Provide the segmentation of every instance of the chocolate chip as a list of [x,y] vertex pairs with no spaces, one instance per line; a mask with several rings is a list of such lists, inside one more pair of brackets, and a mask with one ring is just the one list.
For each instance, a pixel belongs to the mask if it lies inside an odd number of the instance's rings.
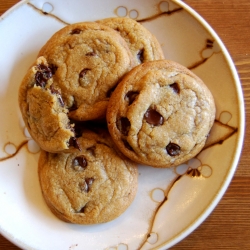
[[35,77],[36,85],[41,87],[44,88],[46,84],[47,80],[48,79],[45,79],[42,73],[43,72],[37,71],[35,75]]
[[169,85],[173,90],[174,92],[178,94],[180,91],[179,85],[177,83],[174,83]]
[[125,99],[126,100],[127,100],[130,106],[132,103],[133,103],[139,93],[135,91],[130,91],[126,94]]
[[72,30],[70,34],[72,35],[77,34],[79,34],[83,31],[81,29],[77,28],[73,30]]
[[147,122],[148,123],[155,126],[158,126],[163,124],[164,120],[163,116],[154,109],[150,108],[146,111],[146,112],[144,116]]
[[141,64],[143,62],[144,58],[144,48],[138,51],[140,52],[137,53],[137,57]]
[[172,143],[170,142],[166,147],[167,153],[171,156],[176,156],[180,154],[181,152],[180,146],[174,143]]
[[79,74],[79,77],[82,78],[84,77],[89,70],[92,70],[88,68],[83,69]]
[[38,70],[35,75],[35,79],[36,83],[35,83],[36,85],[41,87],[44,88],[48,79],[52,78],[52,70],[48,67],[46,65],[41,64],[37,65],[37,67]]
[[90,188],[94,181],[94,178],[86,178],[84,182],[79,184],[81,191],[85,191],[84,192],[88,193]]
[[93,184],[94,178],[86,178],[85,181],[88,185],[89,186]]
[[45,65],[41,64],[37,66],[38,70],[44,75],[44,78],[48,80],[49,79],[52,77],[52,72],[51,68]]
[[62,107],[64,106],[64,102],[62,98],[61,94],[59,90],[55,89],[53,85],[51,85],[50,88],[50,90],[52,94],[56,94],[60,103]]
[[89,52],[84,55],[88,56],[94,56],[98,55],[94,52]]
[[55,89],[53,85],[51,85],[50,88],[51,93],[54,94],[60,94],[59,90]]
[[38,70],[41,71],[45,71],[49,68],[45,65],[43,64],[38,64],[37,67]]
[[[87,161],[85,157],[82,155],[80,155],[73,159],[73,166],[75,170],[82,170],[86,169],[87,165]],[[79,167],[80,165],[80,169]]]
[[80,151],[81,151],[81,148],[78,142],[77,141],[76,137],[71,137],[69,141],[69,146],[72,146]]
[[124,117],[121,117],[121,118],[117,120],[116,124],[118,129],[123,135],[127,136],[130,129],[130,125],[131,126],[129,119],[128,121],[128,118]]
[[56,72],[58,68],[57,66],[53,64],[49,64],[49,67],[51,70],[53,76]]

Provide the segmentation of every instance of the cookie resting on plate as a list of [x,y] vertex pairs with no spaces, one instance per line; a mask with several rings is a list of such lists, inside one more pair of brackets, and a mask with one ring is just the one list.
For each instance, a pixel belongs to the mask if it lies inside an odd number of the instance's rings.
[[83,121],[104,118],[106,114],[106,109],[110,94],[124,74],[136,65],[126,42],[117,32],[105,25],[92,22],[82,22],[69,25],[60,30],[52,36],[39,52],[39,56],[45,57],[49,64],[53,65],[57,69],[53,78],[53,83],[54,87],[60,89],[65,105],[70,109],[69,116],[73,120]]
[[95,23],[80,23],[67,26],[53,35],[40,51],[39,56],[36,61],[28,71],[21,84],[19,91],[19,104],[24,121],[31,135],[43,150],[50,152],[60,152],[68,150],[71,146],[77,146],[74,130],[74,125],[72,125],[70,120],[83,121],[105,118],[109,97],[114,88],[125,73],[129,71],[134,64],[132,56],[126,43],[122,37],[112,29],[104,25]]
[[127,74],[119,84],[111,96],[107,111],[107,117],[108,127],[111,135],[118,148],[129,158],[135,162],[161,168],[176,166],[190,159],[199,153],[205,144],[207,137],[214,122],[216,109],[212,94],[202,80],[185,67],[175,62],[167,60],[158,60],[144,63],[136,67]]
[[82,137],[79,138],[79,143],[82,149],[82,152],[76,149],[70,153],[59,153],[55,154],[42,151],[39,160],[38,175],[43,196],[48,206],[57,217],[64,221],[79,224],[94,224],[108,222],[120,216],[131,204],[136,194],[137,188],[138,174],[137,165],[122,155],[115,147],[108,133],[98,131],[98,133],[90,131],[84,131]]

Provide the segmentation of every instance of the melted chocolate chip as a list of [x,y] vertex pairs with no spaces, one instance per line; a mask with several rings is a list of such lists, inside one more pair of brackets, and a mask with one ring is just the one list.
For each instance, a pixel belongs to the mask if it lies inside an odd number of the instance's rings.
[[49,67],[51,70],[53,76],[56,72],[58,68],[57,66],[53,64],[49,64]]
[[73,30],[72,30],[70,34],[72,35],[77,34],[79,34],[83,31],[81,29],[77,28]]
[[135,91],[130,91],[126,94],[125,99],[126,100],[127,100],[130,106],[132,103],[133,103],[139,93]]
[[44,88],[46,84],[47,80],[48,79],[45,79],[42,73],[43,72],[37,71],[35,75],[35,77],[36,85],[41,87]]
[[76,138],[77,137],[71,137],[69,141],[69,146],[72,146],[80,151],[81,151],[81,148]]
[[84,182],[79,185],[81,190],[87,193],[89,192],[90,188],[94,181],[94,178],[86,178],[85,181],[86,182]]
[[51,85],[50,88],[52,94],[60,94],[59,90],[55,89],[53,85]]
[[154,109],[150,108],[149,108],[145,114],[144,116],[147,122],[148,123],[155,126],[158,126],[163,124],[164,120],[163,116]]
[[118,120],[117,120],[116,124],[118,129],[123,135],[127,136],[131,125],[129,120],[127,119],[129,118],[123,117],[122,117]]
[[45,65],[41,64],[36,66],[38,70],[35,75],[35,79],[36,83],[35,83],[36,85],[41,87],[44,88],[48,79],[52,78],[52,70],[48,67]]
[[38,63],[37,68],[39,71],[44,71],[48,70],[48,66],[47,66],[43,64],[39,64]]
[[176,156],[180,154],[181,152],[180,146],[174,143],[172,143],[170,142],[166,147],[167,153],[171,156]]
[[[82,155],[80,155],[73,159],[73,166],[75,170],[81,170],[79,169],[83,170],[86,169],[87,165],[87,161],[85,157]],[[80,165],[80,169],[75,167],[79,167]]]
[[47,78],[47,80],[51,78],[52,76],[52,72],[51,68],[41,64],[37,66],[39,67],[38,68],[40,72],[42,72],[43,75],[46,80]]
[[180,91],[179,85],[177,83],[174,83],[169,85],[173,90],[174,92],[178,94]]
[[79,77],[82,78],[86,75],[89,70],[92,70],[88,68],[83,69],[79,74]]
[[88,56],[94,56],[98,55],[94,52],[89,52],[84,55]]
[[144,58],[144,49],[143,49],[139,50],[139,52],[137,53],[137,57],[141,64],[143,62]]
[[50,87],[50,89],[52,94],[56,94],[60,103],[62,107],[64,106],[64,102],[61,95],[60,91],[54,88],[52,84]]

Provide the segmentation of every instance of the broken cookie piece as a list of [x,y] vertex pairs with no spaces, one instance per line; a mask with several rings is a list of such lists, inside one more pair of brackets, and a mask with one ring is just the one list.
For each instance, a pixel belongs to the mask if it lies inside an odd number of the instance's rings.
[[70,124],[70,121],[68,117],[68,110],[64,103],[60,91],[54,87],[54,81],[53,76],[55,72],[55,66],[50,66],[45,58],[40,57],[27,73],[20,87],[19,94],[19,104],[24,121],[28,130],[32,137],[39,145],[43,149],[50,152],[60,152],[74,147],[80,149],[77,142],[77,138],[75,137],[74,124]]

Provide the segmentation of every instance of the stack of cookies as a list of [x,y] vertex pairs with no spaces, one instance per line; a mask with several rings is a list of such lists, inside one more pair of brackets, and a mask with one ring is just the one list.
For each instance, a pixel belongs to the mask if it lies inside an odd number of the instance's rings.
[[109,18],[95,22],[78,23],[67,26],[54,34],[39,52],[36,62],[28,71],[21,84],[19,92],[19,104],[24,121],[31,135],[42,149],[38,165],[38,171],[41,188],[44,198],[52,212],[62,220],[79,224],[92,224],[110,221],[122,214],[132,202],[136,194],[138,179],[137,163],[163,168],[179,165],[193,157],[200,152],[204,145],[215,118],[215,107],[213,97],[204,82],[186,68],[173,61],[165,60],[160,44],[150,32],[134,20],[127,18]]

